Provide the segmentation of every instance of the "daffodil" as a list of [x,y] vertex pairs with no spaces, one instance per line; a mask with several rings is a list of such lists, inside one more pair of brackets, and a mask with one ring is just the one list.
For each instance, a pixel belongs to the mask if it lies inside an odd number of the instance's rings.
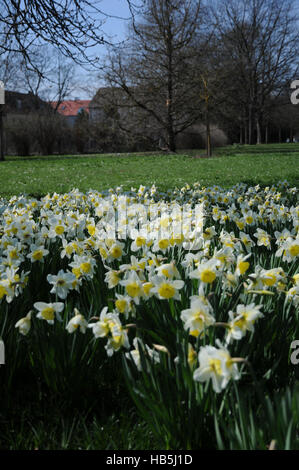
[[241,231],[240,232],[239,237],[247,252],[250,251],[251,251],[252,245],[253,247],[255,243],[254,242],[251,238],[250,235]]
[[295,238],[289,237],[287,239],[277,251],[276,256],[282,256],[283,261],[291,262],[299,256],[299,237]]
[[114,313],[108,312],[108,307],[104,307],[101,312],[100,315],[99,320],[96,322],[88,324],[88,328],[91,328],[96,339],[97,338],[101,338],[105,337],[109,334],[111,329],[115,324],[120,323],[118,315]]
[[19,320],[15,325],[16,326],[14,327],[19,329],[19,333],[25,336],[26,335],[28,334],[31,328],[31,319],[32,311],[29,311],[27,315]]
[[122,326],[120,321],[119,320],[114,322],[110,322],[110,332],[111,334],[108,338],[105,348],[109,357],[113,355],[113,353],[117,351],[121,348],[124,347],[128,350],[130,348],[130,344],[128,339],[127,330]]
[[109,255],[113,260],[115,259],[119,259],[123,256],[123,252],[124,244],[119,242],[115,242],[110,248],[109,251]]
[[241,255],[240,254],[237,258],[235,274],[237,276],[244,275],[248,270],[250,266],[250,263],[247,261],[251,254],[249,254],[245,256]]
[[259,228],[257,228],[257,233],[256,231],[254,235],[257,239],[257,245],[259,246],[263,246],[267,247],[268,250],[271,250],[271,238],[268,233],[264,230]]
[[143,293],[142,284],[141,280],[138,275],[135,271],[131,271],[128,276],[127,279],[125,279],[119,282],[120,285],[124,286],[127,293],[134,301],[137,305],[138,305]]
[[56,294],[59,298],[63,299],[67,299],[66,298],[70,289],[73,289],[73,284],[76,279],[76,276],[72,273],[68,271],[69,272],[64,272],[63,270],[59,270],[58,274],[54,275],[48,274],[47,279],[49,283],[53,286],[51,290],[50,289],[50,293]]
[[180,294],[178,291],[184,287],[184,281],[180,280],[169,280],[164,277],[160,276],[154,276],[150,281],[155,285],[150,291],[155,294],[158,298],[163,300],[167,300],[172,298],[176,300],[180,300]]
[[223,347],[219,349],[209,345],[207,346],[202,346],[198,355],[199,367],[194,371],[193,376],[195,381],[205,382],[212,381],[213,390],[217,393],[220,393],[227,385],[231,379],[236,380],[240,379],[240,374],[236,363],[235,363],[228,350]]
[[96,262],[91,256],[82,256],[74,255],[74,259],[72,263],[69,263],[69,266],[72,267],[72,273],[77,277],[75,278],[79,278],[82,276],[88,278],[92,278],[95,270]]
[[120,281],[120,271],[118,271],[114,270],[107,266],[108,270],[105,275],[105,282],[108,283],[108,288],[111,289],[118,285]]
[[86,331],[88,324],[83,315],[79,312],[77,308],[75,308],[74,311],[74,316],[71,318],[66,327],[66,330],[70,333],[76,332],[79,327],[80,331],[83,335]]
[[228,344],[232,338],[236,340],[240,340],[246,333],[246,331],[254,332],[254,324],[257,319],[264,317],[260,310],[263,306],[252,303],[248,305],[239,304],[235,313],[231,311],[229,313],[230,322],[228,324],[228,332],[226,340]]
[[198,297],[193,297],[190,308],[186,309],[181,312],[181,318],[184,324],[184,329],[189,331],[191,336],[197,337],[207,328],[215,322],[215,318],[211,315],[210,310],[211,312],[210,306],[205,303]]
[[125,315],[127,317],[130,312],[134,313],[135,309],[134,310],[134,305],[130,296],[126,295],[126,296],[116,293],[115,307],[118,312]]
[[125,353],[126,358],[133,361],[138,370],[138,371],[142,371],[142,368],[140,356],[140,348],[142,348],[144,356],[148,356],[148,357],[151,361],[155,363],[159,363],[160,361],[160,357],[158,352],[153,349],[149,348],[149,346],[145,344],[145,346],[143,343],[140,338],[135,337],[133,341],[133,345],[135,349],[134,349],[129,352]]
[[218,268],[221,264],[222,263],[218,260],[213,258],[212,259],[205,262],[201,262],[198,266],[196,270],[192,271],[189,275],[190,278],[200,279],[201,282],[208,284],[210,284],[214,282],[217,276],[218,272]]
[[61,302],[48,303],[42,302],[37,302],[35,303],[34,304],[34,308],[39,311],[38,312],[37,317],[38,318],[42,320],[46,320],[49,324],[54,324],[55,315],[59,321],[62,321],[60,314],[63,310],[65,305]]
[[180,274],[176,266],[174,261],[173,261],[170,263],[161,265],[156,268],[156,272],[158,276],[164,276],[165,278],[172,279],[177,278],[175,279],[180,279]]

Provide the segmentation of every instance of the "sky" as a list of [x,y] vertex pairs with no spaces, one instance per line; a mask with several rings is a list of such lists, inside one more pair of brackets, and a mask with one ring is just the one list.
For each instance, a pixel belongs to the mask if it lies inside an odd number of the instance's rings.
[[127,2],[126,0],[102,0],[100,6],[103,11],[108,14],[112,16],[119,17],[117,18],[107,18],[105,25],[104,24],[103,29],[107,34],[112,35],[117,39],[122,39],[125,34],[126,25],[130,17],[130,14]]
[[[98,0],[93,3],[97,3],[100,8],[107,16],[105,22],[102,27],[104,37],[112,43],[116,43],[125,39],[127,26],[130,21],[130,13],[127,0]],[[78,84],[75,86],[71,94],[66,97],[68,99],[80,98],[81,99],[91,99],[94,95],[99,87],[105,84],[99,80],[98,73],[94,72],[91,74],[81,67],[77,66],[76,69],[76,80]],[[89,53],[95,56],[98,56],[102,63],[106,53],[106,47],[102,45],[95,46],[96,47],[89,49]],[[293,0],[293,4],[299,15],[299,0]],[[135,4],[142,1],[140,0],[134,0]],[[217,0],[208,0],[217,2]]]
[[[128,7],[127,0],[101,0],[100,7],[107,15],[111,15],[106,20],[102,28],[104,33],[111,39],[111,42],[117,42],[123,40],[126,34],[126,28],[130,18],[130,12]],[[99,46],[91,51],[100,58],[104,56],[106,51],[104,46]],[[89,99],[90,94],[83,90],[78,89],[74,91],[77,97],[78,93],[82,99]],[[86,75],[85,70],[78,68],[78,74],[83,80]],[[299,14],[299,0],[293,0],[293,6]],[[94,89],[103,84],[97,83],[96,74],[92,75],[94,83]],[[139,0],[135,0],[136,3]]]
[[[127,2],[126,0],[101,0],[99,7],[107,16],[103,25],[102,28],[105,38],[113,43],[116,43],[123,40],[126,35],[126,30],[130,17],[130,13]],[[95,72],[90,74],[83,68],[77,66],[77,77],[84,85],[84,82],[88,81],[90,90],[88,92],[84,86],[76,88],[74,90],[67,98],[72,99],[76,98],[85,99],[91,99],[99,87],[103,85],[97,77],[97,73]],[[90,48],[89,53],[97,56],[101,59],[105,56],[106,52],[105,46],[99,46],[92,48]]]

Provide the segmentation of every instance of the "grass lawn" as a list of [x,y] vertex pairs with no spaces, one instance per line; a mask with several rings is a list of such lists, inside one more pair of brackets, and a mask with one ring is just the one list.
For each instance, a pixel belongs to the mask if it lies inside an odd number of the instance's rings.
[[219,185],[225,188],[243,181],[251,185],[261,184],[266,185],[274,184],[281,180],[287,179],[291,185],[298,185],[299,177],[299,144],[275,144],[277,145],[244,146],[232,146],[216,149],[214,157],[210,159],[194,157],[205,154],[203,150],[181,151],[176,154],[162,154],[158,153],[128,154],[85,155],[12,157],[7,157],[5,162],[1,162],[0,167],[1,184],[0,189],[0,196],[5,197],[23,193],[37,196],[55,192],[62,193],[67,192],[74,188],[84,191],[91,189],[100,190],[121,185],[126,189],[141,185],[150,185],[154,183],[161,189],[181,187],[186,183],[199,182],[203,185]]

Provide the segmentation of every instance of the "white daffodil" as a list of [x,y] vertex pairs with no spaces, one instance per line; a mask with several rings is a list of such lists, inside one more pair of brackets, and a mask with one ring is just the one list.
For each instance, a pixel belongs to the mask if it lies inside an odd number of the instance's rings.
[[64,221],[61,219],[54,217],[52,217],[49,221],[49,229],[48,236],[50,239],[58,237],[59,238],[63,238],[65,233],[66,229],[65,221]]
[[105,265],[105,268],[108,269],[108,270],[105,275],[105,281],[108,285],[108,288],[111,289],[115,287],[119,284],[120,278],[120,271],[117,271],[112,269],[108,266]]
[[287,261],[288,263],[292,262],[295,258],[299,256],[299,237],[295,238],[289,237],[287,239],[277,251],[275,256],[281,256],[282,254],[282,259],[283,261]]
[[131,271],[129,274],[128,278],[119,282],[119,284],[125,287],[127,293],[134,301],[137,305],[138,305],[140,301],[140,297],[142,297],[143,292],[141,279],[140,279],[138,275],[135,271]]
[[142,232],[138,232],[135,230],[130,234],[133,241],[130,248],[132,252],[136,252],[141,249],[145,249],[147,246],[148,238],[148,234],[143,230]]
[[130,348],[126,329],[123,328],[117,313],[113,312],[107,312],[109,307],[104,307],[100,315],[100,319],[96,322],[88,325],[89,328],[92,328],[95,338],[102,338],[107,337],[108,340],[105,348],[107,352],[108,356],[110,356],[116,351],[123,347]]
[[77,277],[75,278],[79,278],[83,276],[89,279],[91,279],[93,276],[96,265],[96,261],[90,256],[83,256],[74,255],[74,259],[72,263],[69,263],[69,266],[72,267],[72,273]]
[[250,251],[251,251],[252,245],[253,247],[255,243],[254,242],[251,238],[249,234],[243,233],[245,232],[240,231],[239,237],[243,245],[244,245],[247,252]]
[[100,313],[100,317],[98,321],[90,324],[88,324],[88,328],[91,328],[96,339],[97,338],[102,338],[108,335],[110,330],[110,322],[114,322],[119,320],[117,315],[113,315],[112,313],[108,312],[108,307],[104,307]]
[[213,258],[221,262],[219,264],[219,269],[223,269],[231,266],[235,262],[235,258],[232,247],[228,247],[226,246],[218,250],[215,249],[214,253]]
[[231,357],[227,349],[223,348],[218,349],[213,346],[202,346],[198,354],[199,366],[193,373],[193,377],[195,381],[205,382],[212,381],[213,388],[216,393],[220,393],[227,385],[230,379],[237,380],[241,377],[236,364]]
[[127,317],[130,312],[133,312],[134,308],[134,305],[130,296],[126,296],[116,293],[115,307],[119,313],[123,314]]
[[203,236],[204,240],[211,240],[216,234],[215,226],[210,226],[212,227],[206,227],[203,232]]
[[6,296],[6,302],[9,303],[12,301],[15,295],[14,287],[13,287],[11,282],[10,280],[6,278],[2,278],[1,280],[0,278],[0,300]]
[[64,307],[64,303],[60,302],[49,303],[41,302],[36,302],[35,304],[34,302],[34,307],[39,313],[37,314],[37,318],[44,320],[45,320],[50,324],[54,324],[55,315],[59,321],[62,321],[61,317],[59,314],[63,311]]
[[64,299],[66,299],[67,296],[69,291],[70,290],[74,288],[74,282],[76,281],[76,277],[73,273],[69,272],[65,272],[62,270],[60,270],[57,275],[53,275],[49,274],[47,277],[48,282],[53,285],[52,289],[51,289],[50,293],[56,294],[59,298]]
[[256,231],[254,235],[257,239],[257,245],[259,246],[263,246],[267,247],[268,250],[271,250],[271,238],[269,234],[264,230],[259,228],[257,228],[257,233]]
[[123,243],[116,241],[115,242],[109,249],[108,256],[112,259],[110,260],[121,259],[124,253],[123,251],[124,247],[124,243]]
[[139,275],[144,271],[147,263],[147,258],[143,258],[139,259],[132,255],[130,258],[130,264],[124,264],[120,265],[119,269],[122,271],[135,271],[139,273]]
[[79,312],[77,308],[74,309],[74,314],[75,314],[70,320],[67,325],[66,328],[69,333],[71,333],[75,332],[79,328],[81,333],[85,334],[88,324],[83,315]]
[[271,287],[277,285],[280,281],[284,279],[285,275],[283,270],[281,269],[283,268],[272,268],[274,269],[266,270],[262,269],[260,273],[260,278],[264,286]]
[[155,286],[151,289],[151,293],[154,293],[160,299],[167,300],[172,298],[176,300],[180,300],[180,295],[178,291],[184,287],[184,281],[180,280],[169,280],[164,277],[158,276],[152,276],[151,281]]
[[31,326],[31,319],[32,311],[29,311],[27,315],[19,320],[15,325],[16,326],[14,327],[19,329],[19,333],[25,336],[26,335],[29,333]]
[[249,268],[250,267],[250,263],[246,260],[252,255],[250,254],[245,255],[247,256],[241,255],[240,254],[237,258],[235,274],[236,276],[240,276],[245,274]]
[[45,256],[49,254],[49,250],[45,249],[43,245],[40,245],[38,246],[34,244],[33,243],[30,247],[30,252],[27,256],[27,258],[29,258],[32,264],[33,263],[37,261],[42,261]]
[[117,351],[121,348],[124,347],[128,350],[130,348],[130,344],[128,338],[127,331],[126,329],[122,327],[121,323],[119,322],[111,327],[110,331],[112,335],[108,337],[108,340],[106,345],[105,348],[109,357],[113,355],[113,353]]
[[200,335],[204,330],[215,322],[215,318],[210,314],[210,310],[209,305],[203,303],[199,297],[191,299],[191,307],[182,311],[181,314],[181,318],[184,324],[184,329],[190,331],[190,335],[196,337]]
[[296,284],[296,285],[292,287],[287,291],[286,295],[286,299],[291,302],[297,307],[299,306],[299,284]]
[[229,317],[230,319],[228,332],[226,340],[227,344],[230,342],[231,338],[236,340],[240,340],[246,333],[246,331],[254,332],[254,324],[257,319],[263,317],[263,315],[259,310],[263,307],[260,305],[256,305],[252,303],[248,305],[238,304],[236,313],[229,311]]
[[129,352],[125,353],[125,355],[129,360],[133,360],[139,372],[140,370],[141,372],[142,368],[140,356],[140,352],[139,348],[142,348],[144,350],[144,354],[149,356],[148,357],[155,363],[159,363],[160,361],[160,357],[158,351],[151,349],[148,345],[144,345],[140,338],[135,337],[133,341],[133,345],[135,349],[134,349]]
[[152,248],[152,250],[154,253],[158,251],[161,251],[162,253],[166,253],[169,249],[171,247],[170,240],[169,238],[160,238],[156,240]]
[[221,264],[219,260],[213,258],[205,262],[201,262],[198,266],[196,270],[192,271],[188,276],[192,279],[199,279],[204,283],[205,283],[209,284],[214,282],[218,273],[218,268]]
[[165,276],[165,278],[172,279],[177,278],[175,279],[180,279],[181,277],[179,272],[176,266],[174,261],[170,262],[172,263],[164,264],[156,268],[157,275],[160,276]]

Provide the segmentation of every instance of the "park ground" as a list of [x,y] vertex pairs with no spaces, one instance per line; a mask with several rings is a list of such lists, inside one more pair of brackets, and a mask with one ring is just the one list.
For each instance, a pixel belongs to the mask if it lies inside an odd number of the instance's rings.
[[148,153],[50,156],[6,157],[6,161],[1,163],[0,170],[1,181],[0,190],[0,197],[10,197],[14,195],[25,194],[37,197],[50,193],[64,193],[76,188],[82,191],[107,189],[121,185],[126,189],[137,187],[141,184],[147,186],[154,184],[161,190],[171,189],[177,187],[182,187],[186,183],[200,182],[202,186],[217,185],[227,188],[241,182],[251,185],[270,185],[286,179],[291,185],[298,186],[299,176],[299,144],[275,144],[271,145],[243,146],[236,145],[215,149],[213,158],[204,158],[204,150],[179,151],[175,154]]

